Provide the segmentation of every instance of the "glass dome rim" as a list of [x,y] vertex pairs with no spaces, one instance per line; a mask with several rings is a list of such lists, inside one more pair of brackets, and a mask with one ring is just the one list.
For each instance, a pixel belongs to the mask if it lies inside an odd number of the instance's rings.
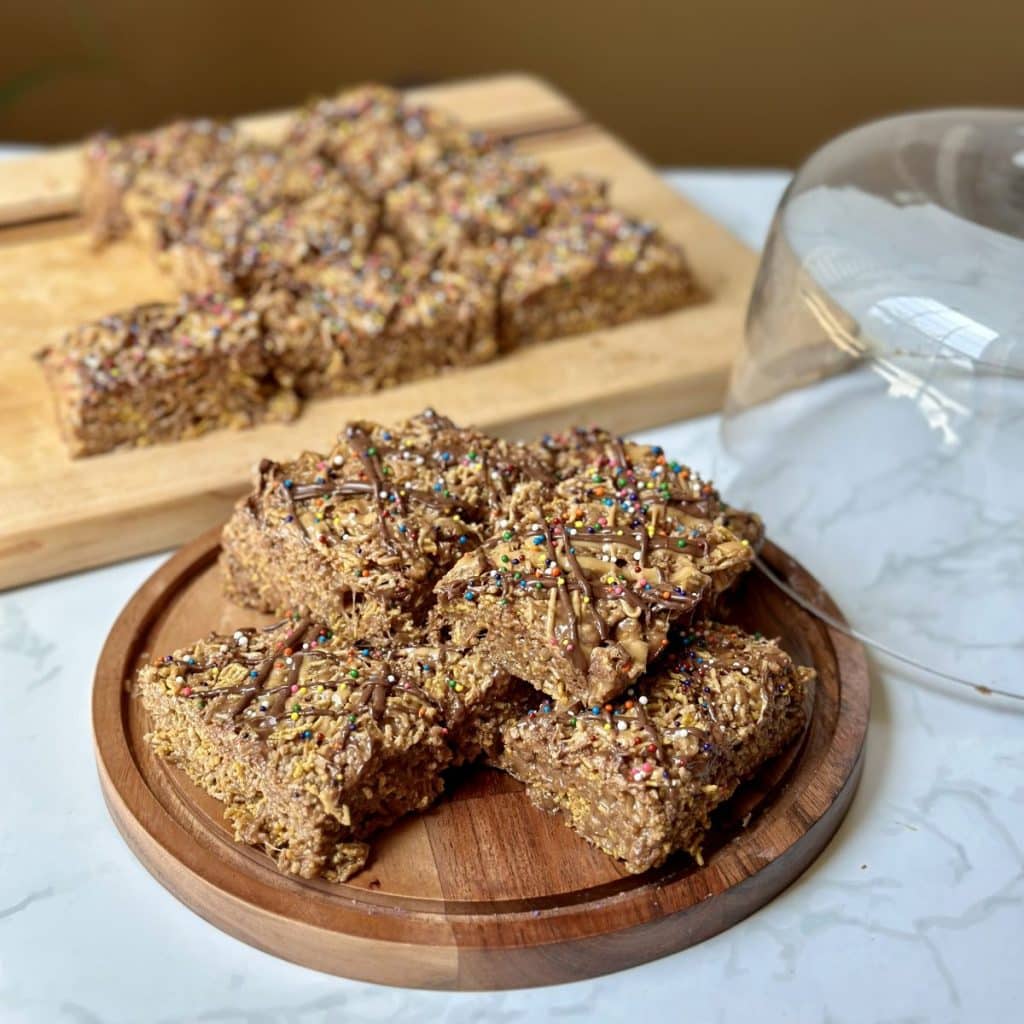
[[955,105],[939,107],[928,106],[910,109],[857,122],[826,141],[809,153],[795,170],[786,190],[787,194],[806,170],[818,157],[854,136],[887,125],[893,125],[901,122],[925,118],[936,120],[946,115],[995,117],[1010,116],[1020,116],[1024,121],[1024,106]]
[[[745,314],[745,334],[749,337],[753,311],[759,300],[759,287],[769,251],[782,234],[780,220],[802,195],[822,185],[814,179],[831,177],[829,161],[844,161],[843,150],[861,145],[874,145],[902,127],[916,127],[927,139],[931,127],[938,123],[951,127],[960,122],[1003,123],[1007,118],[1020,121],[1021,148],[1024,152],[1024,105],[967,105],[929,106],[886,115],[858,123],[823,144],[807,156],[794,173],[778,203],[772,219],[772,228],[765,246]],[[975,321],[955,304],[930,312],[959,320],[940,336],[921,330],[911,322],[908,327],[920,335],[921,346],[902,350],[884,342],[884,334],[874,337],[872,344],[852,338],[849,345],[833,342],[858,362],[890,358],[928,358],[961,365],[965,373],[978,372],[1017,379],[1024,374],[1024,332],[1009,336],[1010,346],[999,355],[949,343],[958,333],[979,328],[987,332],[988,324]],[[940,209],[959,216],[965,216],[949,204],[930,199]],[[981,229],[995,230],[967,214],[966,220]],[[901,297],[918,302],[935,296],[909,295]],[[928,310],[914,310],[912,320],[924,317]],[[731,397],[735,380],[735,365],[727,394]],[[887,296],[885,301],[890,308],[900,296]],[[819,282],[824,293],[831,291],[827,283]],[[1021,237],[1008,231],[1004,236],[1011,239]]]

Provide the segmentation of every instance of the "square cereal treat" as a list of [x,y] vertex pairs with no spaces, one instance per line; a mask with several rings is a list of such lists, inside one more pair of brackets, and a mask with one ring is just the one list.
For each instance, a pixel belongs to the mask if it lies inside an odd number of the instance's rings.
[[245,427],[268,421],[287,421],[295,417],[299,405],[293,392],[278,385],[266,356],[260,315],[239,300],[225,301],[212,298],[183,298],[177,303],[151,303],[80,326],[37,355],[53,394],[59,426],[72,456],[89,455],[114,449],[193,437],[221,427]]
[[245,605],[271,611],[305,607],[333,626],[343,623],[347,634],[370,638],[390,635],[397,620],[423,617],[432,602],[432,587],[462,553],[476,545],[483,525],[503,506],[516,482],[547,476],[542,453],[454,425],[450,420],[429,411],[392,430],[372,423],[353,422],[342,432],[334,449],[323,455],[307,452],[289,464],[261,461],[254,491],[238,504],[224,531],[222,561],[229,596]]
[[610,451],[552,486],[528,483],[519,487],[506,505],[504,525],[482,544],[463,556],[436,587],[435,629],[458,645],[478,644],[498,665],[561,701],[577,699],[602,702],[618,695],[646,670],[665,644],[672,624],[683,625],[737,579],[752,561],[751,547],[718,522],[718,495],[690,469],[667,459],[661,449],[616,441]]
[[138,234],[160,253],[161,262],[173,273],[182,289],[193,291],[250,292],[265,281],[287,279],[308,262],[346,259],[369,251],[377,234],[378,208],[354,190],[337,170],[319,158],[294,159],[271,150],[252,147],[239,154],[233,165],[183,177],[163,170],[141,173],[126,202]]
[[138,177],[147,172],[156,172],[178,177],[230,167],[240,147],[232,125],[204,119],[177,122],[153,131],[124,137],[98,136],[88,142],[85,149],[82,194],[82,211],[96,240],[103,241],[127,232],[131,225],[131,217],[125,206],[125,199],[133,192]]
[[400,93],[385,87],[370,85],[343,92],[336,97],[314,101],[294,119],[283,145],[290,152],[320,155],[340,168],[351,182],[371,199],[381,200],[387,192],[403,182],[419,177],[440,178],[453,168],[465,165],[495,146],[495,140],[483,133],[468,130],[454,118],[437,109],[409,103]]
[[530,157],[501,152],[489,154],[467,168],[453,171],[441,180],[413,180],[397,187],[385,197],[384,221],[410,254],[439,253],[468,245],[487,246],[501,238],[535,234],[554,220],[568,220],[576,211],[606,207],[606,183],[584,175],[555,180],[543,165]]
[[455,270],[427,269],[398,264],[382,241],[365,259],[306,267],[291,289],[279,289],[265,301],[268,345],[282,379],[304,395],[335,395],[367,392],[435,374],[451,368],[478,365],[496,356],[494,294],[470,277]]
[[321,161],[285,161],[275,150],[251,144],[236,143],[224,159],[183,170],[175,165],[157,164],[140,167],[124,197],[124,208],[135,236],[150,247],[161,250],[179,239],[194,225],[201,222],[221,206],[231,207],[243,204],[248,208],[262,209],[279,197],[284,178],[301,168],[305,195],[309,195],[311,183],[328,167]]
[[[452,761],[439,690],[449,691],[443,674],[424,674],[417,664],[371,650],[352,648],[309,618],[297,618],[262,629],[239,630],[231,637],[213,635],[140,670],[136,690],[151,719],[148,738],[156,753],[179,765],[195,782],[222,803],[237,840],[264,848],[284,872],[341,881],[362,868],[368,853],[367,838],[405,813],[426,808],[442,790],[442,770]],[[472,691],[472,667],[446,665],[445,669]]]
[[674,310],[699,298],[701,293],[680,248],[651,226],[611,209],[581,211],[564,223],[547,228],[517,245],[501,283],[499,310],[503,343],[511,346],[584,332]]
[[783,751],[800,734],[805,718],[805,693],[813,677],[812,670],[795,666],[775,642],[718,623],[702,622],[676,640],[655,668],[613,703],[557,708],[548,703],[503,728],[503,747],[495,762],[525,784],[531,801],[544,809],[561,812],[570,827],[636,874],[659,865],[678,849],[701,861],[701,844],[710,825],[710,814],[769,759]]
[[311,263],[328,263],[368,251],[376,234],[377,212],[373,206],[348,187],[335,187],[298,201],[282,201],[263,210],[252,203],[220,204],[200,222],[193,225],[180,238],[165,247],[162,260],[182,290],[248,294],[267,283],[291,283],[298,268]]
[[[610,467],[623,462],[625,450],[623,439],[600,427],[575,427],[562,433],[545,435],[540,444],[551,457],[554,471],[560,477],[572,476],[584,471]],[[764,543],[764,525],[758,514],[726,504],[716,491],[707,495],[707,512],[740,539],[748,542],[756,553]],[[664,454],[660,448],[650,449],[656,459]]]

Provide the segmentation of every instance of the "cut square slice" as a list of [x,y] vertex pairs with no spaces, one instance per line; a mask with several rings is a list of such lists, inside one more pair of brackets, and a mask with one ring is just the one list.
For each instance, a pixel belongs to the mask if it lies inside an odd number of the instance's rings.
[[263,210],[253,203],[222,204],[164,249],[161,259],[180,287],[187,291],[249,294],[265,283],[290,284],[299,268],[311,263],[346,261],[370,249],[377,230],[377,210],[349,188],[332,188],[298,201],[282,201]]
[[190,438],[221,427],[245,427],[267,421],[287,421],[295,417],[299,406],[292,390],[280,387],[266,358],[260,314],[237,299],[184,298],[177,303],[148,304],[83,325],[37,355],[54,397],[59,425],[72,456],[95,454],[117,448]]
[[549,227],[518,245],[502,281],[499,312],[504,344],[515,345],[585,332],[671,311],[699,299],[701,293],[681,250],[651,226],[611,209],[579,212],[567,223]]
[[558,700],[604,701],[618,695],[647,669],[664,646],[672,624],[683,625],[737,579],[752,561],[751,547],[718,521],[718,496],[691,469],[667,459],[661,449],[617,442],[615,450],[552,487],[528,483],[519,487],[507,503],[505,526],[460,560],[436,586],[435,629],[458,645],[479,644],[495,662]]
[[285,149],[291,152],[325,157],[341,169],[352,184],[373,200],[381,200],[387,192],[403,182],[419,177],[440,178],[449,171],[473,161],[496,145],[495,140],[484,133],[468,130],[454,118],[440,110],[410,103],[400,93],[382,86],[369,85],[343,92],[336,97],[316,100],[294,119],[285,141]]
[[150,171],[178,177],[227,169],[236,158],[241,147],[232,125],[205,119],[176,122],[154,131],[119,138],[103,135],[91,139],[85,148],[82,193],[83,214],[96,240],[104,241],[124,233],[132,226],[132,219],[124,201],[133,192],[138,177]]
[[244,604],[270,611],[306,607],[330,624],[345,623],[348,634],[369,637],[389,636],[398,617],[422,618],[430,604],[433,585],[463,552],[477,545],[482,525],[503,506],[517,481],[544,478],[548,472],[541,453],[454,425],[450,420],[429,411],[392,430],[371,423],[353,422],[343,431],[335,447],[325,455],[307,452],[287,465],[264,460],[259,467],[255,490],[237,506],[223,533],[223,562],[229,595]]
[[606,207],[606,185],[603,181],[583,175],[555,180],[544,166],[531,158],[502,152],[489,154],[470,167],[454,171],[440,181],[413,180],[391,191],[385,199],[385,223],[402,243],[407,253],[420,255],[454,250],[467,245],[487,246],[502,238],[534,234],[554,220],[566,220],[576,211]]
[[794,665],[775,642],[722,624],[703,622],[677,639],[657,667],[614,703],[557,708],[548,703],[503,728],[503,747],[495,762],[525,784],[531,801],[544,809],[561,812],[569,826],[594,845],[621,861],[629,872],[638,873],[660,865],[677,849],[699,860],[713,809],[731,797],[740,783],[797,738],[805,721],[804,699],[814,672]]
[[[140,670],[136,690],[150,717],[149,739],[156,753],[179,765],[193,781],[225,805],[225,815],[239,841],[263,847],[283,871],[309,878],[320,876],[342,881],[360,869],[367,858],[369,836],[404,814],[427,807],[443,789],[441,771],[452,761],[438,688],[446,685],[439,674],[426,683],[413,663],[377,651],[353,648],[308,618],[294,618],[263,629],[241,629],[232,636],[212,636]],[[454,678],[467,678],[471,667],[447,668]]]
[[382,243],[367,259],[305,268],[296,287],[279,291],[267,302],[268,346],[274,353],[278,372],[303,395],[334,395],[367,392],[439,373],[451,368],[481,364],[496,356],[494,293],[463,273],[438,269],[429,271],[395,263],[393,252]]
[[336,168],[319,158],[295,159],[269,149],[252,146],[238,150],[231,164],[210,166],[184,175],[165,168],[141,170],[123,201],[138,237],[157,252],[160,263],[173,274],[182,290],[198,292],[250,292],[263,282],[287,278],[307,262],[346,258],[367,252],[377,234],[378,208],[352,188]]
[[[572,477],[585,472],[600,472],[623,462],[628,447],[634,459],[647,460],[653,469],[664,456],[663,449],[656,446],[640,450],[601,427],[576,427],[563,433],[545,435],[539,445],[550,455],[556,475],[562,478]],[[761,548],[765,538],[764,525],[760,516],[753,512],[737,508],[724,502],[716,490],[705,494],[707,515],[712,516],[740,539],[747,541],[755,552]]]

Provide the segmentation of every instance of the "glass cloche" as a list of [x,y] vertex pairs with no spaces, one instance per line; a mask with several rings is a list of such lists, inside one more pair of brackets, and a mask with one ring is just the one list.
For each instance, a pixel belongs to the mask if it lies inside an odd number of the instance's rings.
[[[931,674],[976,688],[1024,697],[1019,658],[1007,658],[1007,648],[1024,652],[1024,110],[946,110],[890,118],[850,131],[818,151],[796,174],[777,211],[749,309],[745,350],[734,369],[721,431],[733,478],[725,480],[731,501],[759,509],[771,538],[808,566],[842,606],[854,631],[882,651]],[[819,612],[813,593],[800,599]]]

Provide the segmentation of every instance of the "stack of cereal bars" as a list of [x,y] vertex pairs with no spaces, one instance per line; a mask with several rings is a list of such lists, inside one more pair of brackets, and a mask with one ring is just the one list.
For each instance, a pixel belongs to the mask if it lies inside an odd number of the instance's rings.
[[762,534],[758,517],[727,507],[712,486],[655,447],[631,443],[600,429],[577,430],[533,444],[507,443],[429,411],[391,429],[369,422],[348,423],[331,449],[283,463],[263,460],[223,532],[221,566],[230,600],[279,618],[275,624],[202,640],[142,668],[136,690],[149,715],[152,746],[223,803],[237,840],[262,847],[285,872],[343,881],[364,867],[372,834],[404,814],[424,809],[441,793],[448,767],[482,759],[521,780],[530,798],[634,873],[658,866],[677,850],[699,859],[713,809],[802,732],[810,670],[797,667],[775,642],[714,620],[722,596],[750,566]]

